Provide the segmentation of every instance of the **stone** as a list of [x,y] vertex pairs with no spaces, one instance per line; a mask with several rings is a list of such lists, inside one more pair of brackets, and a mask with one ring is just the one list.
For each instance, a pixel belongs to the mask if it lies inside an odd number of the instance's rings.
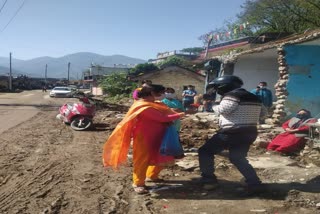
[[228,165],[222,162],[218,164],[217,163],[216,169],[227,169],[230,167],[226,166]]
[[284,109],[285,108],[284,104],[278,104],[274,107],[277,109]]
[[270,129],[274,127],[273,125],[263,124],[262,124],[259,126],[263,129]]
[[289,76],[290,75],[286,74],[282,76],[282,78],[288,80],[289,78]]
[[181,161],[177,161],[176,164],[177,165],[185,169],[186,170],[190,170],[195,168],[199,166],[198,160],[187,160],[187,158],[182,159]]
[[288,97],[284,95],[280,95],[279,97],[278,95],[278,99],[286,99]]
[[278,99],[276,102],[276,104],[283,104],[287,101],[284,99]]
[[278,114],[281,112],[283,112],[283,110],[277,109],[276,108],[273,112],[273,113]]
[[118,114],[114,116],[117,118],[124,118],[125,114]]
[[256,147],[265,148],[267,147],[268,143],[266,140],[256,140],[254,143],[254,144]]
[[288,92],[286,91],[276,91],[275,94],[277,97],[280,96],[287,96],[288,94]]
[[264,213],[268,211],[264,209],[253,209],[249,211],[251,212],[260,213]]
[[305,154],[311,153],[309,151],[305,150],[304,149],[301,153],[303,155],[307,155]]
[[279,114],[273,114],[273,118],[276,119],[280,119],[281,117],[281,115]]
[[274,123],[274,122],[271,118],[267,118],[266,120],[265,118],[265,123],[269,125],[273,125]]
[[279,69],[279,71],[286,71],[287,69],[287,67],[285,66],[280,66]]
[[284,71],[279,71],[280,76],[286,75],[287,73],[287,71],[283,70]]

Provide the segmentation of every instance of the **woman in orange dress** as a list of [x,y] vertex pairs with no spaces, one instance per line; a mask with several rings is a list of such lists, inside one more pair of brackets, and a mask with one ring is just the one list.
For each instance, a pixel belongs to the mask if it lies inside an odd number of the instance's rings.
[[174,157],[168,156],[162,156],[159,151],[162,139],[169,124],[173,121],[182,117],[185,113],[178,113],[173,111],[165,105],[154,101],[160,99],[164,92],[164,87],[160,85],[151,85],[143,87],[139,92],[138,95],[140,99],[135,101],[122,121],[120,122],[107,141],[104,146],[103,155],[103,162],[104,166],[111,166],[116,168],[121,164],[126,162],[128,150],[130,146],[131,138],[133,139],[133,186],[135,191],[140,194],[148,192],[145,183],[146,178],[153,180],[157,180],[160,172],[163,168],[164,164],[174,161]]

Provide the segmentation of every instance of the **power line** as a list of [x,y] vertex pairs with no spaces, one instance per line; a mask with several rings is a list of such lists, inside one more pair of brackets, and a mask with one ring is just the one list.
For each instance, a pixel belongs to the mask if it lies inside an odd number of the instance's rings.
[[5,26],[0,32],[1,34],[3,32],[15,17],[17,15],[24,5],[26,1],[26,0],[23,1],[23,2],[13,16]]
[[7,0],[5,0],[5,1],[2,6],[0,10],[0,14],[2,10],[3,9],[7,2]]

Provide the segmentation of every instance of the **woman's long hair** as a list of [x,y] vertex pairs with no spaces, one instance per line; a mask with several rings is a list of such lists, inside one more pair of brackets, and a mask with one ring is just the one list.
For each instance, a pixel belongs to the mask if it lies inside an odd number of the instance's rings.
[[152,92],[157,93],[163,92],[165,91],[165,87],[161,85],[153,84],[149,84],[151,85],[147,85],[143,87],[142,88],[138,93],[138,97],[140,98],[144,98],[152,95]]

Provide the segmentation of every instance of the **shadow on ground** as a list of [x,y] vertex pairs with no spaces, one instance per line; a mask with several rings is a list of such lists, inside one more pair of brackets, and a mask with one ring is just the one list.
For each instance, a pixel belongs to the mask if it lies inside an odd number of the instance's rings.
[[162,184],[157,184],[157,187],[151,188],[151,192],[155,193],[157,198],[191,200],[189,199],[196,200],[221,199],[226,200],[242,200],[248,198],[259,198],[277,200],[283,200],[290,194],[294,194],[295,191],[315,193],[320,193],[320,175],[306,182],[305,184],[293,182],[291,183],[265,183],[263,192],[258,194],[249,196],[244,194],[244,189],[242,185],[238,182],[234,182],[225,180],[219,180],[219,186],[212,190],[205,190],[202,185],[196,184],[189,180],[169,180]]
[[110,127],[109,124],[103,123],[94,123],[92,128],[91,131],[99,131],[97,132],[102,131],[111,131],[115,128],[114,127]]

